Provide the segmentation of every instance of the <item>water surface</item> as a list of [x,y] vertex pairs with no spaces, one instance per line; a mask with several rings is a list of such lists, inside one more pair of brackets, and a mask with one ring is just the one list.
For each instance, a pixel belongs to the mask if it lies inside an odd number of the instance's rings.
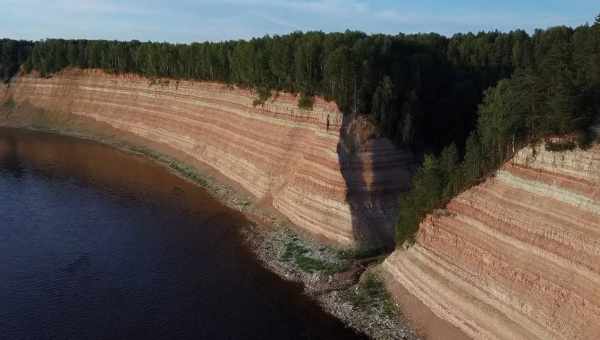
[[223,206],[209,197],[203,190],[190,184],[150,161],[93,142],[53,135],[0,128],[0,338],[13,339],[353,339],[362,337],[347,329],[337,320],[325,313],[312,301],[302,295],[300,287],[282,280],[262,267],[240,241],[239,230],[249,224],[242,215]]

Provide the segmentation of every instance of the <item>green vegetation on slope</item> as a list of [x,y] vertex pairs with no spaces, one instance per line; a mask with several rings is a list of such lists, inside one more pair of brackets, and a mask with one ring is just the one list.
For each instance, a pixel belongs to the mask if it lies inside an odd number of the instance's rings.
[[287,91],[301,94],[298,106],[310,108],[313,102],[312,96],[319,95],[336,102],[344,112],[368,114],[373,116],[387,136],[398,142],[419,149],[427,148],[436,151],[455,140],[461,146],[472,127],[477,105],[481,100],[483,91],[498,80],[509,76],[517,65],[531,63],[527,56],[512,53],[513,46],[528,45],[532,50],[531,38],[523,31],[504,33],[496,32],[458,35],[449,38],[435,34],[399,35],[370,35],[348,31],[344,33],[298,32],[281,36],[268,36],[247,41],[235,41],[182,44],[50,39],[35,43],[24,66],[26,72],[37,70],[43,76],[49,76],[67,67],[96,68],[112,73],[134,73],[153,78],[165,78],[216,81],[257,89],[256,105],[263,103],[270,97],[272,91]]
[[311,255],[311,251],[303,245],[298,238],[294,236],[290,239],[286,241],[285,250],[280,259],[285,262],[293,262],[303,271],[308,273],[321,272],[332,274],[346,270],[348,264],[345,262],[333,262],[319,258],[315,256]]
[[391,298],[385,287],[384,283],[374,274],[370,272],[366,272],[357,286],[349,296],[349,299],[353,305],[379,314],[391,316],[395,314],[396,310]]
[[466,141],[465,155],[460,163],[454,143],[444,149],[439,156],[427,155],[423,164],[413,179],[411,192],[403,198],[397,229],[397,239],[399,243],[413,238],[421,220],[435,209],[442,207],[454,196],[475,184],[506,161],[521,147],[550,135],[577,134],[576,142],[570,140],[546,146],[551,150],[558,151],[588,146],[592,138],[589,128],[598,117],[600,110],[600,15],[593,27],[582,26],[574,31],[563,28],[556,28],[537,34],[536,44],[541,46],[538,52],[536,65],[520,68],[508,79],[502,80],[494,87],[488,90],[478,112],[477,126]]

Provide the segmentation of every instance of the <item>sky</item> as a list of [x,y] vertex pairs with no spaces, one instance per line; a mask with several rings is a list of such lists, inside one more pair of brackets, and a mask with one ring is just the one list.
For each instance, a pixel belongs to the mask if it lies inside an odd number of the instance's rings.
[[351,30],[358,30],[370,33],[404,33],[433,32],[449,35],[459,32],[473,32],[494,30],[507,31],[518,28],[530,31],[534,29],[560,25],[575,26],[592,22],[600,12],[600,0],[497,0],[492,2],[480,0],[411,0],[224,0],[218,1],[196,0],[17,0],[0,0],[2,15],[0,22],[0,37],[34,40],[49,38],[70,38],[182,42],[245,39],[258,36],[288,33],[294,31],[321,30],[327,32]]

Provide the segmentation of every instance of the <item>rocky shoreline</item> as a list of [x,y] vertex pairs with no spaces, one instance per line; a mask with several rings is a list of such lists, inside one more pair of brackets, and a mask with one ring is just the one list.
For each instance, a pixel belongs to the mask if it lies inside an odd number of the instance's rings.
[[341,320],[348,326],[374,339],[418,339],[388,295],[378,275],[376,265],[384,258],[375,256],[368,251],[342,250],[327,246],[307,235],[299,235],[288,220],[269,206],[267,202],[257,202],[252,195],[207,167],[200,164],[189,164],[176,155],[168,156],[169,152],[141,139],[88,120],[65,114],[53,113],[30,107],[9,108],[4,107],[0,113],[0,126],[26,129],[49,133],[54,133],[98,142],[148,158],[168,168],[171,172],[204,188],[211,196],[227,206],[243,213],[251,223],[249,227],[241,230],[242,238],[264,266],[284,279],[302,284],[305,293],[319,303],[323,309]]
[[[252,228],[244,231],[252,250],[267,268],[287,280],[302,283],[305,293],[319,303],[323,309],[343,321],[346,325],[375,339],[418,339],[415,333],[407,326],[407,322],[401,315],[384,288],[375,265],[379,263],[382,257],[362,259],[360,254],[336,250],[299,236],[286,226],[279,226],[269,230],[256,232]],[[301,259],[289,259],[290,247],[301,249]],[[317,264],[312,270],[301,263],[302,258],[313,259]]]

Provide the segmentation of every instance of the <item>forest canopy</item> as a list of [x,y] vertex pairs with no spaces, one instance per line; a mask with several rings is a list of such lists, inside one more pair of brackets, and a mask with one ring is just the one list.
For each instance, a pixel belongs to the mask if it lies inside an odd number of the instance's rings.
[[445,147],[439,156],[426,155],[423,164],[414,176],[410,193],[404,196],[400,205],[400,215],[397,227],[397,239],[399,243],[413,238],[422,219],[436,209],[441,208],[454,196],[485,178],[513,155],[523,145],[537,142],[548,136],[560,136],[565,142],[556,143],[547,141],[546,147],[552,151],[560,151],[578,146],[586,148],[595,137],[589,127],[599,124],[600,100],[600,15],[593,26],[582,26],[575,29],[557,27],[543,31],[538,31],[522,45],[513,46],[513,54],[523,56],[522,63],[516,66],[510,77],[501,80],[494,86],[486,90],[482,103],[478,107],[476,124],[466,141],[463,160],[459,161],[455,144]]
[[[66,67],[97,68],[113,73],[137,73],[145,76],[216,81],[257,89],[261,95],[258,102],[266,100],[271,90],[301,93],[304,98],[319,95],[336,102],[344,113],[357,113],[371,115],[385,134],[396,142],[421,150],[436,152],[453,142],[462,150],[467,138],[476,125],[478,108],[485,90],[518,71],[527,74],[518,79],[542,84],[550,78],[556,85],[551,90],[558,94],[568,96],[582,86],[588,93],[597,77],[598,25],[574,28],[560,27],[536,31],[531,35],[524,31],[457,34],[449,38],[437,34],[387,35],[347,31],[343,33],[297,32],[281,36],[267,36],[250,40],[177,44],[131,41],[73,40],[51,39],[35,42],[1,40],[1,75],[5,80],[14,74],[22,64],[26,73],[34,69],[48,76]],[[578,111],[590,111],[584,98],[561,98],[554,99],[552,110],[562,110],[561,105],[576,105]],[[554,117],[551,124],[561,124],[563,130],[579,118],[577,112],[571,117]]]

